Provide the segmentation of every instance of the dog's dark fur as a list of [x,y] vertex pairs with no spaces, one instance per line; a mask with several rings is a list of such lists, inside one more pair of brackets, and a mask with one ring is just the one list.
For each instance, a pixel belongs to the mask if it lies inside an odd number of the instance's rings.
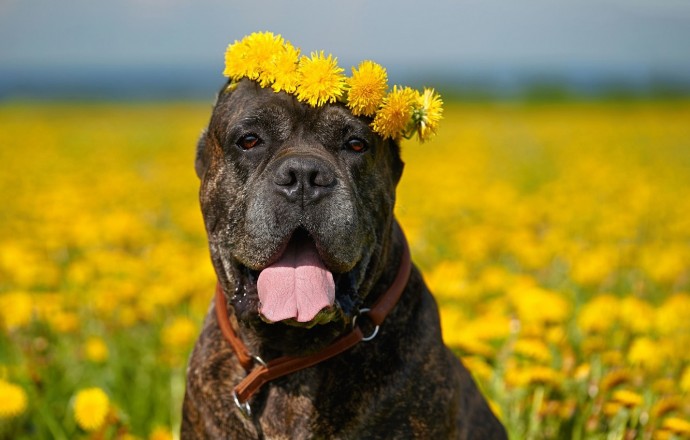
[[[267,360],[283,355],[298,355],[317,351],[351,328],[353,317],[385,291],[397,273],[402,250],[402,237],[394,221],[395,188],[403,171],[398,145],[375,134],[369,126],[370,120],[353,116],[343,105],[333,103],[316,109],[298,102],[293,96],[261,88],[255,83],[243,79],[234,90],[220,93],[207,130],[199,142],[196,169],[201,180],[200,199],[214,266],[226,294],[233,322],[250,350]],[[376,438],[506,438],[503,428],[493,414],[464,366],[442,343],[437,307],[419,272],[414,267],[406,289],[374,340],[361,343],[337,357],[268,384],[251,400],[252,416],[246,419],[233,403],[232,388],[247,375],[219,330],[214,311],[210,310],[190,360],[183,412],[182,439],[210,438],[334,438],[353,439]],[[275,261],[295,233],[311,237],[328,269],[334,274],[339,312],[332,321],[307,328],[281,323],[268,324],[259,318],[256,279],[258,271]],[[252,149],[243,149],[248,140],[260,139]],[[351,148],[353,144],[368,147],[358,152]]]

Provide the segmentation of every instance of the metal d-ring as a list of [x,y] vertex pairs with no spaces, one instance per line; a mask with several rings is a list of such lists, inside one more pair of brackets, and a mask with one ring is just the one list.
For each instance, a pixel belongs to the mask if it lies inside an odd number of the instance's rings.
[[[236,406],[240,411],[247,419],[251,419],[251,407],[248,402],[242,403],[240,402],[237,394],[235,390],[233,390],[232,396]],[[267,368],[267,364],[260,356],[256,355],[251,355],[251,358],[258,364],[259,364],[265,368]]]
[[235,404],[240,411],[247,419],[251,419],[251,407],[248,402],[242,403],[240,402],[236,392],[233,390],[232,396]]
[[259,356],[257,355],[252,355],[253,360],[264,367],[268,367],[267,366],[266,362]]
[[[372,340],[377,336],[379,329],[379,325],[376,325],[371,335],[362,337],[362,341],[367,342]],[[365,313],[370,312],[370,308],[362,308],[364,309],[360,309],[358,315],[354,316],[352,324],[354,329],[356,325],[356,321],[359,316]]]

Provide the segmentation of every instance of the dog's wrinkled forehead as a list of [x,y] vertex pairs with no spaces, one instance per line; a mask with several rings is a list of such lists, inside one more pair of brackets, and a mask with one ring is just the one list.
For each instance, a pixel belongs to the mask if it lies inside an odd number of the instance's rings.
[[299,109],[289,95],[278,93],[271,93],[267,90],[263,89],[252,83],[243,81],[231,90],[226,89],[219,94],[214,111],[214,116],[221,118],[226,126],[241,123],[252,123],[271,122],[281,124],[285,126],[293,119],[295,114]]

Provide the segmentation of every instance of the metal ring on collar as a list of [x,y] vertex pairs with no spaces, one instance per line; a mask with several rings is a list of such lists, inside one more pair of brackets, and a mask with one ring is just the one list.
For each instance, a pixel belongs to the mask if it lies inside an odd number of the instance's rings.
[[264,367],[268,367],[267,366],[266,362],[259,356],[257,355],[252,355],[253,360]]
[[[373,340],[377,335],[379,331],[379,325],[376,325],[372,333],[368,336],[364,336],[361,341],[367,342]],[[354,317],[352,322],[353,328],[356,327],[356,321],[359,316],[370,311],[370,309],[368,308],[362,308],[364,309],[360,309],[359,314]]]
[[248,419],[251,417],[251,407],[248,402],[242,403],[240,403],[239,399],[236,392],[233,390],[232,396],[235,404],[242,414]]

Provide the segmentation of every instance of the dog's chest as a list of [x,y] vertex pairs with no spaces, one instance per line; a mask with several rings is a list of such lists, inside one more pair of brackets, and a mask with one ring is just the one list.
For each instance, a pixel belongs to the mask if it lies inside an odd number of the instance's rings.
[[313,426],[314,422],[318,417],[315,407],[311,399],[303,395],[289,395],[284,390],[273,388],[269,390],[265,407],[259,420],[260,428],[266,439],[293,439],[297,438],[304,439],[313,437]]

